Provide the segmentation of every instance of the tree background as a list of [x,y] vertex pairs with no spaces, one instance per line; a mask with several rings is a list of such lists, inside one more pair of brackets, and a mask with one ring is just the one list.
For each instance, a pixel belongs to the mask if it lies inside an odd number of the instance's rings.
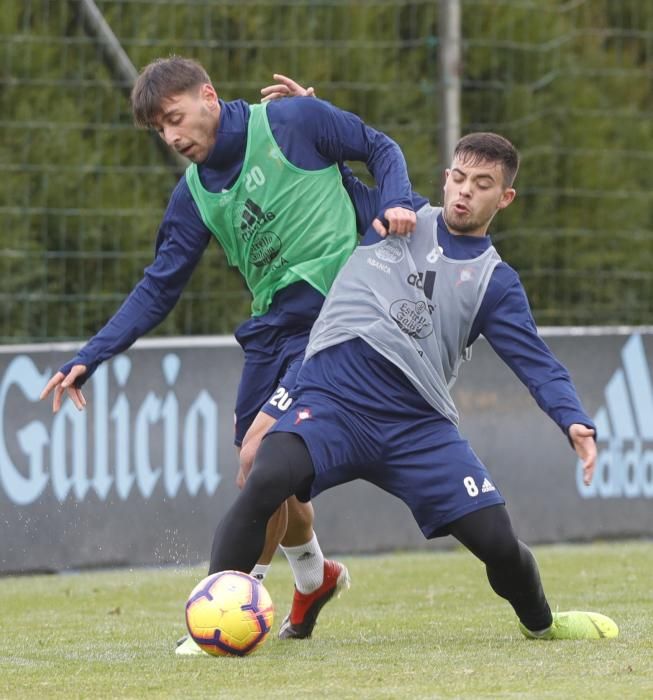
[[[463,0],[462,131],[496,130],[513,140],[523,154],[516,202],[494,223],[493,238],[502,255],[522,276],[539,324],[653,324],[653,3],[636,0]],[[0,16],[0,42],[4,59],[0,76],[0,168],[2,172],[0,248],[0,341],[12,343],[89,337],[112,315],[152,259],[157,227],[179,174],[150,134],[133,128],[127,96],[130,85],[117,76],[81,20],[79,0],[3,0]],[[414,188],[439,203],[444,163],[439,162],[438,2],[390,0],[95,0],[135,67],[173,53],[195,57],[207,67],[222,98],[257,101],[259,88],[269,83],[273,72],[283,72],[317,88],[318,94],[392,136],[404,150]],[[218,246],[211,245],[178,305],[156,334],[228,334],[248,315],[249,296],[237,273],[229,269]]]

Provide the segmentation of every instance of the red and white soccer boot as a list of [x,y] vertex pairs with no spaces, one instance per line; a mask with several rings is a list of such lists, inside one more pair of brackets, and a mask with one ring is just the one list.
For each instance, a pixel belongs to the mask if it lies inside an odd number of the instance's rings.
[[348,589],[350,585],[350,578],[347,568],[341,563],[331,560],[324,560],[324,576],[322,585],[314,591],[308,594],[303,594],[295,589],[293,600],[290,612],[282,622],[279,632],[279,639],[305,639],[311,637],[318,615],[325,604],[334,597],[338,597],[342,591]]

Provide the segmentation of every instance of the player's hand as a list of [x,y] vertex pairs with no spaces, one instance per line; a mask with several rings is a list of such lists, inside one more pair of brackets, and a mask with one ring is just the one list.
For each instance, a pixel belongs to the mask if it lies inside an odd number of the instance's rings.
[[239,467],[236,479],[236,484],[238,488],[242,490],[245,484],[246,478],[242,465]]
[[66,376],[60,371],[55,374],[47,383],[40,395],[41,400],[45,399],[53,391],[53,400],[52,409],[55,414],[61,407],[64,394],[66,392],[78,410],[82,410],[86,405],[86,401],[80,389],[74,386],[75,381],[86,373],[87,366],[79,364],[73,366]]
[[585,485],[589,485],[593,477],[596,464],[597,454],[597,449],[594,437],[596,431],[581,424],[572,424],[569,428],[568,433],[569,437],[576,452],[583,464],[583,481]]
[[267,86],[260,90],[262,97],[261,102],[264,102],[284,97],[301,96],[315,96],[315,91],[313,87],[306,88],[290,78],[281,74],[273,74],[273,79],[278,82],[273,85]]
[[413,211],[400,207],[388,208],[383,214],[388,224],[387,228],[378,218],[373,221],[372,225],[375,230],[382,238],[389,234],[408,235],[414,231],[416,224],[416,216]]

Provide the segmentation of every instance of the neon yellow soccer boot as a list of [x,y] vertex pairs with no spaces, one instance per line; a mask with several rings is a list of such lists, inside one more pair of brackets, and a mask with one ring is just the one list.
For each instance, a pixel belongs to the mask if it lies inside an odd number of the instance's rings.
[[570,611],[566,612],[553,612],[553,624],[548,629],[537,632],[529,631],[520,621],[519,628],[523,635],[530,639],[555,640],[584,640],[614,638],[618,637],[618,627],[612,619],[600,613],[579,611]]

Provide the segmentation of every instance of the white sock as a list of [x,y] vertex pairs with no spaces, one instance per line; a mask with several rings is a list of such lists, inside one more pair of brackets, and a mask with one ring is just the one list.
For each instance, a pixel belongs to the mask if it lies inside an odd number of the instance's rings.
[[295,580],[295,586],[300,593],[307,594],[316,590],[322,585],[324,576],[324,556],[314,532],[312,539],[304,545],[292,547],[281,547],[291,567]]
[[263,564],[256,564],[250,573],[252,577],[257,579],[262,582],[265,578],[270,568],[270,564],[265,565]]

